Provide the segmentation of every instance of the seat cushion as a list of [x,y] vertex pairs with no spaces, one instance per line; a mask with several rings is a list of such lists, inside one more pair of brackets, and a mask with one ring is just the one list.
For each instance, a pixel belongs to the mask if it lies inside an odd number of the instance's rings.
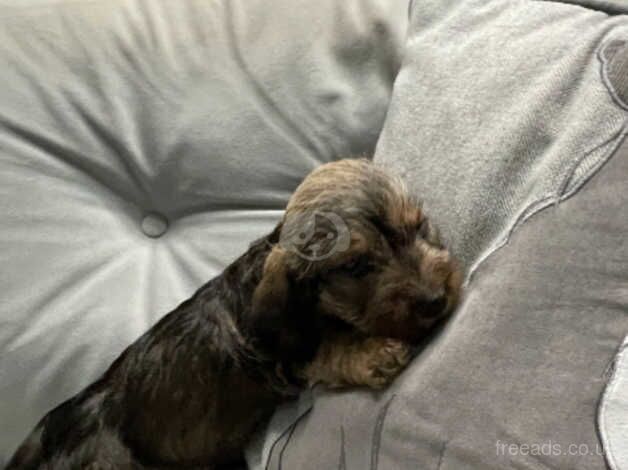
[[372,152],[385,115],[405,33],[407,2],[376,0],[275,0],[271,3],[259,0],[89,0],[17,0],[3,3],[0,20],[0,261],[4,267],[0,275],[0,459],[6,458],[47,410],[75,393],[100,375],[120,351],[244,250],[249,242],[273,228],[295,186],[309,171],[321,163],[352,154]]

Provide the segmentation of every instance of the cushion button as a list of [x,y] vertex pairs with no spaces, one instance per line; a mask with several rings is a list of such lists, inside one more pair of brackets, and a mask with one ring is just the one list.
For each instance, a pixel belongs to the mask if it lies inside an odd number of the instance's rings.
[[147,213],[144,217],[141,223],[141,228],[144,234],[149,237],[153,238],[157,238],[163,235],[167,231],[168,227],[168,221],[164,215],[157,213]]

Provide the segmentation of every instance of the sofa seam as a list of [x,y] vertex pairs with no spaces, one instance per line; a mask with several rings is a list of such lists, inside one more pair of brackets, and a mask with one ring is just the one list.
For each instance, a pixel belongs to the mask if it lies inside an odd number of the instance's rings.
[[[532,217],[543,210],[551,206],[556,206],[577,194],[586,184],[614,155],[628,133],[628,121],[625,119],[619,132],[613,133],[616,137],[594,147],[586,152],[583,157],[579,158],[571,173],[568,173],[559,186],[557,190],[530,203],[521,210],[510,225],[505,230],[505,234],[497,239],[494,243],[489,246],[473,265],[469,268],[469,272],[464,283],[464,288],[469,285],[478,269],[497,251],[507,245],[515,231]],[[596,150],[608,144],[613,144],[610,149],[604,156],[600,157],[599,161],[578,180],[568,192],[561,192],[561,188],[565,185],[565,181],[569,182],[572,175],[586,157]]]
[[600,45],[596,54],[597,57],[600,62],[600,75],[603,83],[608,92],[613,100],[617,106],[623,110],[628,110],[628,105],[618,96],[614,86],[613,86],[608,77],[608,61],[606,57],[604,57],[603,52],[613,41],[613,38],[604,42]]
[[391,396],[380,410],[376,419],[371,441],[370,470],[378,470],[379,466],[379,455],[384,424],[386,418],[390,409],[391,404],[396,397],[396,393]]
[[[610,145],[613,153],[618,145],[623,139],[626,133],[628,122],[626,117],[618,130],[612,133],[611,137],[605,140],[601,143],[594,146],[583,154],[580,158],[575,159],[559,186],[557,193],[559,197],[557,203],[565,199],[576,189],[582,184],[582,180],[586,180],[590,177],[589,173],[595,171],[593,170],[598,167],[595,165],[586,173],[579,178],[574,180],[572,185],[572,180],[576,172],[586,159],[589,156],[596,151],[601,149],[606,146]],[[615,141],[615,146],[611,144]],[[603,156],[600,160],[604,160]],[[569,188],[571,184],[571,189]]]
[[269,449],[264,466],[264,470],[269,470],[276,446],[282,439],[286,438],[286,441],[279,454],[278,459],[278,470],[281,470],[284,452],[289,442],[296,427],[303,418],[311,412],[313,408],[313,404],[310,404],[303,412],[296,416],[291,424],[285,428],[273,442]]

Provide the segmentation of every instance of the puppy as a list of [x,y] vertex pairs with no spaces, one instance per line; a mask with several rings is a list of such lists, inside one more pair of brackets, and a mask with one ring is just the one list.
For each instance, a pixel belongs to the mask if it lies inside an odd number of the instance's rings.
[[342,160],[319,167],[304,180],[290,200],[283,218],[271,234],[253,243],[248,251],[129,346],[97,381],[47,414],[8,463],[8,469],[82,469],[231,468],[242,463],[243,449],[254,430],[269,418],[278,403],[294,397],[306,385],[321,382],[333,387],[360,386],[379,388],[389,383],[409,361],[411,346],[421,340],[458,302],[461,275],[416,202],[407,193],[402,183],[366,160]]

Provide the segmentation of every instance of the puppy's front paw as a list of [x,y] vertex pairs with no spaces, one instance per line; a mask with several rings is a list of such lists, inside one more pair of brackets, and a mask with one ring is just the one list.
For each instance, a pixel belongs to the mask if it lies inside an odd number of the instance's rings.
[[364,365],[365,369],[364,380],[364,384],[372,388],[379,389],[384,387],[392,382],[411,360],[411,347],[405,342],[390,338],[370,338],[367,340],[368,352],[366,356]]

